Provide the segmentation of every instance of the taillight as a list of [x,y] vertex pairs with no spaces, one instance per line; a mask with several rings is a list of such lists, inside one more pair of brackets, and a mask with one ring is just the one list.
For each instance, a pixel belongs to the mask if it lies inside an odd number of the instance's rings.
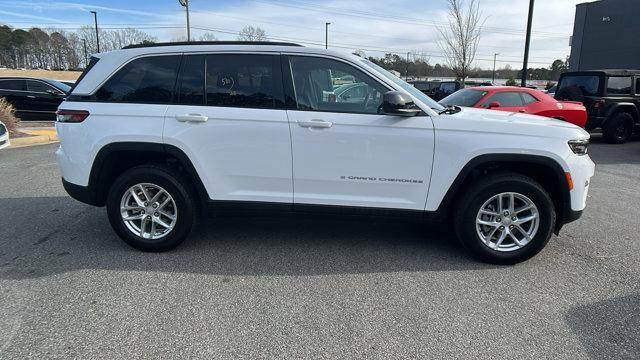
[[90,114],[88,111],[82,110],[67,110],[61,109],[56,112],[58,122],[73,123],[79,123],[85,120]]
[[603,107],[605,103],[605,100],[600,98],[601,99],[595,99],[593,103],[593,108],[595,109],[599,109]]

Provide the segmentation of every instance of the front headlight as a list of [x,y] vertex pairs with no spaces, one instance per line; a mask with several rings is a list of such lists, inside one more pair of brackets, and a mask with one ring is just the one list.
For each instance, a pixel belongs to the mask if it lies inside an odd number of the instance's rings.
[[589,142],[589,140],[569,140],[568,145],[575,154],[580,155],[586,155],[587,153],[588,146]]

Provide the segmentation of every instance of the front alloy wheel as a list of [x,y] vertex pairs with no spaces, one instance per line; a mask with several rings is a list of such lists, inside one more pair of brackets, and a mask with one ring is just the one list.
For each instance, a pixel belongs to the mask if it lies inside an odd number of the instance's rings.
[[520,249],[527,245],[535,236],[538,230],[539,222],[539,214],[536,205],[527,197],[519,193],[511,192],[504,192],[496,195],[487,200],[481,207],[476,218],[476,229],[477,233],[484,245],[493,250],[507,252]]
[[457,235],[463,246],[475,256],[483,261],[500,264],[513,264],[527,259],[535,255],[547,244],[555,227],[556,214],[554,205],[548,193],[538,182],[524,175],[504,171],[499,173],[488,174],[472,183],[464,190],[464,194],[457,202],[458,208],[455,213],[455,227]]

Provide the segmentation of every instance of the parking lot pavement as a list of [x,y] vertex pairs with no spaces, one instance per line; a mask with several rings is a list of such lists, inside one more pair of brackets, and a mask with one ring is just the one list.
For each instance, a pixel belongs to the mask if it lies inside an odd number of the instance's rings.
[[178,250],[162,254],[140,253],[126,246],[111,232],[104,209],[81,204],[64,195],[51,145],[0,151],[0,358],[328,358],[435,358],[439,359],[486,358],[640,359],[640,190],[640,140],[623,145],[605,145],[596,140],[589,151],[597,165],[584,218],[569,225],[537,257],[511,268],[477,263],[462,253],[445,227],[429,229],[419,225],[388,222],[252,218],[201,220],[192,237]]

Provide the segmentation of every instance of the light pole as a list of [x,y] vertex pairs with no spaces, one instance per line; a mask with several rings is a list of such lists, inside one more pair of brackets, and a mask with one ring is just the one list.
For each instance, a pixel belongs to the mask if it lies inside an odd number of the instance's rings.
[[529,0],[529,9],[527,27],[526,34],[525,47],[523,67],[522,74],[521,83],[521,87],[525,87],[526,85],[528,65],[528,61],[530,42],[531,35],[532,19],[534,4],[534,0]]
[[85,65],[85,69],[88,65],[88,60],[87,51],[86,40],[84,39],[82,39],[83,43],[84,51]]
[[190,28],[189,9],[189,0],[178,0],[181,6],[185,7],[186,15],[186,23],[187,37],[187,41],[190,42]]
[[495,77],[496,59],[497,55],[499,55],[499,53],[494,53],[493,65],[492,80],[492,84],[496,85],[495,84]]
[[408,81],[409,73],[409,60],[410,52],[407,52],[406,64],[406,68],[405,81]]
[[325,49],[328,49],[328,26],[332,23],[328,22],[325,22]]
[[94,18],[95,29],[96,37],[96,41],[97,51],[99,54],[100,50],[99,37],[99,33],[97,21],[97,15],[96,11],[89,11],[93,14]]

